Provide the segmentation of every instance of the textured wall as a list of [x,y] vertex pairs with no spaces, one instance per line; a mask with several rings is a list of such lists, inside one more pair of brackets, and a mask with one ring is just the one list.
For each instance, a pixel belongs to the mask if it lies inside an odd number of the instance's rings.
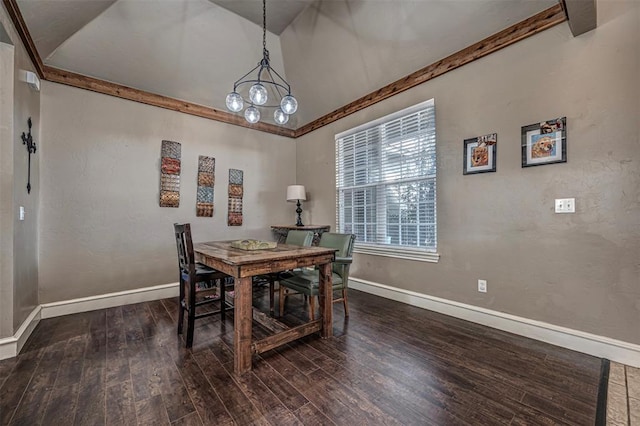
[[13,335],[13,185],[13,154],[14,150],[13,137],[13,80],[14,46],[10,44],[10,40],[0,24],[0,36],[5,35],[0,43],[0,338]]
[[[640,340],[640,140],[640,4],[636,1],[615,2],[604,0],[598,1],[599,28],[574,39],[565,23],[385,101],[303,137],[298,141],[298,180],[314,196],[305,206],[314,223],[335,223],[334,134],[431,98],[435,98],[438,145],[438,241],[441,260],[435,264],[356,254],[352,275],[363,279],[639,344]],[[522,169],[520,154],[520,126],[565,115],[568,123],[568,163]],[[462,176],[463,139],[494,132],[498,132],[497,173]],[[553,214],[554,198],[576,197],[576,214]],[[477,279],[488,279],[488,294],[477,293]]]
[[[287,185],[295,183],[295,144],[293,140],[199,118],[52,83],[44,83],[42,99],[43,133],[41,173],[42,179],[40,243],[40,299],[44,303],[175,282],[178,278],[176,249],[172,229],[173,222],[191,222],[195,241],[247,238],[272,238],[269,225],[292,219],[293,211],[285,199]],[[164,138],[182,143],[181,199],[179,208],[160,208],[158,204],[161,142]],[[198,154],[216,158],[215,191],[215,209],[213,218],[196,217],[196,187]],[[227,188],[229,167],[244,170],[244,224],[240,227],[227,227]]]
[[[3,301],[0,303],[1,313],[0,337],[14,334],[21,324],[38,304],[38,243],[37,232],[38,228],[39,180],[39,158],[40,94],[30,89],[24,82],[24,70],[34,71],[34,68],[3,6],[0,9],[0,22],[14,47],[13,51],[12,90],[8,91],[2,90],[1,98],[3,115],[1,122],[2,130],[1,134],[3,146],[1,150],[3,170],[0,176],[2,191],[0,196],[3,206],[0,210],[0,237],[2,241],[0,284]],[[31,181],[32,189],[29,195],[26,190],[28,153],[19,136],[28,130],[26,121],[30,116],[33,122],[32,134],[38,147],[38,152],[31,157]],[[18,206],[24,206],[26,213],[24,222],[18,220]],[[3,69],[4,76],[7,70]]]

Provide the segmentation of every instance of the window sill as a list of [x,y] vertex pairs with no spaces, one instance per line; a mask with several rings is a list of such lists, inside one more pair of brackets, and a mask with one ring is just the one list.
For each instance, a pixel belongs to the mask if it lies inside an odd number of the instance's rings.
[[356,253],[379,256],[426,262],[434,263],[438,263],[441,254],[434,252],[429,252],[424,250],[403,248],[387,246],[361,245],[356,245],[354,248],[354,253]]

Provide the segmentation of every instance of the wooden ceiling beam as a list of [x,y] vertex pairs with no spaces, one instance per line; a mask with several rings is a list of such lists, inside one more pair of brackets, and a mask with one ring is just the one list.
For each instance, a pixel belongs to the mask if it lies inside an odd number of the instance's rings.
[[489,37],[455,53],[441,60],[412,73],[405,77],[366,95],[334,111],[297,129],[295,136],[299,137],[368,107],[374,104],[403,92],[476,60],[486,56],[508,46],[561,23],[567,19],[560,3],[525,20],[511,26]]
[[8,14],[14,25],[24,45],[40,79],[44,78],[43,68],[44,68],[43,62],[37,50],[19,9],[16,0],[2,0],[7,10]]
[[192,115],[239,126],[287,137],[294,137],[294,130],[266,123],[249,124],[242,116],[193,103],[144,91],[95,78],[51,67],[44,66],[45,80],[88,90],[120,98]]
[[[13,22],[41,79],[71,86],[179,112],[286,137],[297,138],[386,99],[446,73],[561,23],[568,19],[561,4],[552,7],[430,65],[358,99],[295,130],[266,123],[250,124],[241,116],[212,108],[156,94],[44,65],[38,53],[17,5],[16,0],[2,0]],[[564,0],[568,2],[586,3],[593,0]]]
[[570,29],[574,37],[575,37],[595,29],[597,25],[597,11],[596,0],[563,0],[563,4]]

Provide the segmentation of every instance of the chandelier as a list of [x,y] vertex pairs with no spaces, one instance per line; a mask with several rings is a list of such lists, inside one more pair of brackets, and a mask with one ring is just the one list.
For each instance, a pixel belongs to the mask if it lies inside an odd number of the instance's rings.
[[[266,0],[263,0],[263,57],[256,67],[251,70],[234,83],[233,91],[226,96],[226,107],[233,112],[241,112],[245,104],[249,105],[244,112],[245,119],[250,123],[257,123],[261,118],[260,108],[275,108],[273,115],[275,122],[282,125],[288,122],[289,116],[297,112],[298,102],[291,94],[290,85],[270,66],[269,57],[269,52],[266,47]],[[248,85],[248,97],[245,98]]]

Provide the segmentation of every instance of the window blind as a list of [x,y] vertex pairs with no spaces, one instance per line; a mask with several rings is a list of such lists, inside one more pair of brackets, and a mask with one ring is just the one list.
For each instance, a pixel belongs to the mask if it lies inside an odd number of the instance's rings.
[[337,225],[340,232],[357,234],[356,245],[368,245],[414,249],[418,248],[435,252],[437,247],[436,232],[436,143],[434,102],[431,100],[343,133],[336,136]]

